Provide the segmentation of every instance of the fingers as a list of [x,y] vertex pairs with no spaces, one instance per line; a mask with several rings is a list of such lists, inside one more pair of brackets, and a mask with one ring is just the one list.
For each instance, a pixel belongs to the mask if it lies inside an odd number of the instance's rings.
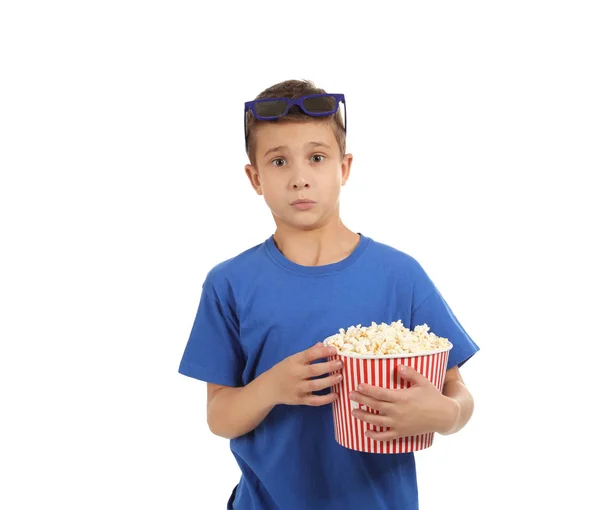
[[397,390],[393,390],[367,384],[364,383],[359,386],[360,389],[356,393],[357,396],[364,395],[378,401],[389,402],[396,402],[404,395]]
[[327,347],[323,345],[324,344],[320,342],[308,349],[299,353],[301,360],[304,364],[308,364],[319,359],[326,358],[333,356],[337,354],[337,349],[332,346]]
[[387,441],[396,439],[400,437],[408,437],[401,435],[396,431],[392,430],[382,431],[374,431],[370,430],[364,433],[366,434],[364,435],[376,441]]
[[339,383],[342,379],[342,375],[338,373],[339,374],[334,374],[328,377],[313,379],[305,382],[305,387],[304,389],[308,392],[319,391],[324,389],[329,388]]
[[386,414],[389,409],[389,402],[379,400],[366,395],[362,393],[354,392],[350,394],[350,400],[367,406],[378,411],[383,414]]
[[352,415],[363,422],[368,423],[375,426],[384,427],[389,427],[394,424],[390,417],[380,414],[369,412],[359,409],[352,410]]
[[311,395],[307,397],[305,402],[302,402],[306,405],[315,407],[330,404],[335,401],[338,397],[338,393],[328,393],[330,394],[319,396],[315,395]]
[[396,368],[396,373],[398,382],[403,379],[414,384],[421,385],[430,383],[430,381],[423,375],[413,368],[407,365],[400,364]]
[[319,376],[336,372],[342,369],[344,365],[341,360],[334,360],[329,362],[315,363],[308,366],[306,370],[306,377],[312,377]]

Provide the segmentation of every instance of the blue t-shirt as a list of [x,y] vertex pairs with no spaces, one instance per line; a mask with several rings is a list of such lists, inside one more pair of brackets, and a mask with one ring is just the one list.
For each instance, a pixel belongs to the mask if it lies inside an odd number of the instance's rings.
[[[287,259],[276,246],[272,236],[264,242],[214,267],[208,274],[204,283],[197,313],[179,368],[179,373],[207,382],[236,387],[245,385],[287,357],[304,350],[346,327],[401,320],[408,329],[426,323],[436,335],[448,338],[452,343],[448,366],[461,365],[479,349],[462,327],[424,270],[414,258],[396,249],[361,235],[358,245],[348,257],[339,262],[321,266],[301,266]],[[376,454],[357,452],[341,446],[335,441],[331,404],[318,407],[277,405],[256,429],[229,442],[242,473],[233,504],[234,510],[414,510],[419,507],[414,454]]]

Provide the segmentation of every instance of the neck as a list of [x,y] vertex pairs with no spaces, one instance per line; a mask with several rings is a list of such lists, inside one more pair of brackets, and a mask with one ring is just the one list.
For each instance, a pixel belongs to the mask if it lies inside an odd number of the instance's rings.
[[314,229],[308,230],[302,230],[285,225],[278,225],[273,236],[276,246],[283,254],[289,260],[300,265],[309,266],[318,266],[336,263],[348,257],[354,250],[360,240],[360,236],[348,229],[342,222],[338,215],[336,218]]

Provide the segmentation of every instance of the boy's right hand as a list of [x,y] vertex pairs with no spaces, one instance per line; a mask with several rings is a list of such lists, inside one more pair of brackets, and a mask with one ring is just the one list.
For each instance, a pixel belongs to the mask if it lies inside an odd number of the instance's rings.
[[[313,361],[337,354],[336,347],[326,347],[321,343],[317,343],[315,346],[284,359],[265,373],[269,375],[269,391],[272,392],[274,404],[321,406],[331,403],[339,397],[335,392],[324,395],[313,395],[312,392],[328,388],[338,383],[342,380],[341,370],[343,366],[342,361],[333,361],[311,364]],[[332,373],[329,377],[311,379],[322,375]]]

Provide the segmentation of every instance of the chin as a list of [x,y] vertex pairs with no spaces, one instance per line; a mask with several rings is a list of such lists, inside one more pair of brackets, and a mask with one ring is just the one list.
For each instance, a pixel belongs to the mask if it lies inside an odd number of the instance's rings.
[[317,228],[321,226],[322,224],[321,218],[306,218],[302,221],[298,221],[298,218],[289,218],[279,215],[273,214],[274,218],[277,225],[285,225],[290,228],[297,230],[309,231]]
[[295,228],[301,230],[309,231],[317,229],[321,227],[326,223],[323,218],[319,217],[320,218],[313,218],[311,219],[307,218],[303,221],[290,221],[289,224]]

